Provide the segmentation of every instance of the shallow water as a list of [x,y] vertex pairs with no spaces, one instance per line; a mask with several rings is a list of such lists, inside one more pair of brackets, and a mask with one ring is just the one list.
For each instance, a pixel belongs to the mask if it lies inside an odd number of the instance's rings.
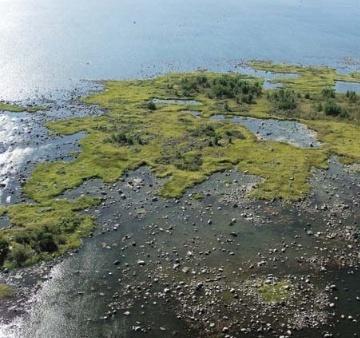
[[1,149],[0,154],[0,201],[2,204],[7,203],[14,203],[19,196],[20,191],[19,178],[31,169],[36,162],[58,159],[68,160],[72,158],[71,152],[78,152],[79,148],[78,141],[85,135],[81,133],[68,136],[58,137],[49,137],[48,132],[42,124],[44,118],[27,113],[2,113],[0,116],[0,134],[1,140],[0,145]]
[[108,0],[101,2],[94,0],[63,1],[45,0],[1,0],[0,5],[0,99],[17,100],[44,94],[48,95],[58,89],[77,87],[80,79],[120,79],[147,76],[170,71],[192,70],[198,67],[214,70],[230,70],[241,61],[255,58],[288,62],[312,64],[324,64],[342,67],[349,65],[359,68],[360,46],[358,33],[360,29],[360,8],[358,0],[282,0],[270,2],[266,0],[229,0],[224,4],[214,0],[185,1],[147,0]]
[[300,147],[317,147],[321,145],[316,138],[316,133],[303,124],[293,121],[270,119],[260,119],[248,117],[238,116],[227,118],[223,115],[215,115],[211,117],[214,120],[236,123],[243,125],[256,135],[259,139],[285,142]]
[[[159,279],[159,290],[172,283],[172,267],[176,258],[180,258],[181,266],[187,265],[198,271],[204,267],[216,269],[223,267],[227,283],[231,283],[231,271],[242,267],[245,272],[250,264],[256,264],[273,248],[279,248],[285,243],[289,244],[284,262],[277,261],[275,269],[270,260],[263,268],[244,273],[242,278],[247,278],[248,274],[255,273],[262,275],[273,274],[277,276],[292,274],[299,277],[308,276],[319,289],[335,282],[340,290],[335,294],[340,300],[336,302],[337,316],[343,313],[358,318],[355,295],[358,291],[359,274],[348,274],[349,268],[342,271],[335,268],[321,274],[316,266],[297,263],[300,256],[328,256],[328,250],[319,250],[318,246],[332,248],[332,243],[313,236],[304,236],[304,230],[310,222],[313,233],[326,229],[326,214],[315,208],[305,209],[261,202],[254,203],[241,197],[258,179],[252,176],[231,172],[215,174],[211,179],[196,187],[178,202],[162,200],[152,202],[153,191],[159,184],[146,169],[140,168],[122,182],[106,186],[99,180],[88,181],[81,187],[65,193],[66,197],[76,197],[83,193],[100,194],[106,192],[107,202],[94,211],[100,225],[93,238],[86,240],[84,246],[78,253],[67,258],[52,270],[51,277],[34,297],[31,312],[8,332],[3,326],[0,333],[18,337],[136,337],[141,334],[134,331],[134,327],[148,328],[146,337],[168,337],[175,331],[179,337],[197,336],[196,331],[192,332],[184,320],[176,318],[177,303],[164,303],[159,299],[148,296],[148,300],[140,297],[138,301],[127,303],[126,297],[116,297],[117,292],[122,292],[129,285],[145,282],[145,288],[153,289],[154,277],[148,278],[152,271],[162,268],[170,275]],[[339,194],[344,189],[341,177],[343,168],[333,161],[330,173],[319,177],[319,185],[325,190],[334,187]],[[350,322],[345,326],[341,320],[329,331],[351,335],[359,329],[359,323]],[[318,338],[322,328],[295,332],[295,337]],[[109,305],[119,300],[121,305],[116,314],[108,316]],[[192,194],[201,192],[209,194],[203,201],[191,199]],[[310,203],[323,203],[330,200],[319,194]],[[226,201],[237,197],[238,208],[234,208]],[[138,267],[137,259],[146,261],[145,267]],[[120,202],[119,191],[126,195],[127,199]],[[236,224],[229,226],[229,222],[235,216],[238,220]],[[360,183],[354,175],[348,182]],[[347,196],[358,193],[358,189],[347,192]],[[193,253],[193,258],[185,258],[190,249]],[[200,281],[210,277],[199,274]],[[214,222],[210,225],[206,223],[209,217]],[[206,255],[200,254],[208,250],[212,253]],[[184,274],[181,278],[187,279],[197,277],[188,277]],[[130,311],[130,315],[124,315],[125,311]],[[236,232],[236,238],[229,235]],[[245,335],[252,338],[257,335]],[[231,250],[235,255],[228,255]],[[119,266],[113,263],[118,260]]]
[[345,82],[341,81],[337,81],[336,84],[335,88],[337,92],[341,93],[345,93],[348,91],[357,92],[355,93],[360,93],[360,83]]
[[163,99],[155,98],[151,101],[156,105],[186,105],[191,106],[198,105],[202,104],[198,101],[189,99]]
[[90,106],[86,107],[78,103],[72,102],[72,96],[77,97],[81,94],[87,93],[91,90],[100,89],[94,84],[90,86],[84,86],[75,93],[70,94],[63,93],[63,98],[55,103],[47,101],[40,103],[45,103],[48,105],[45,111],[34,113],[23,112],[19,113],[5,112],[0,113],[0,204],[17,203],[21,197],[21,184],[37,163],[46,161],[63,160],[65,161],[72,160],[79,150],[79,140],[86,135],[82,132],[73,135],[59,136],[53,134],[44,126],[47,122],[61,119],[97,115],[103,113],[96,107]]

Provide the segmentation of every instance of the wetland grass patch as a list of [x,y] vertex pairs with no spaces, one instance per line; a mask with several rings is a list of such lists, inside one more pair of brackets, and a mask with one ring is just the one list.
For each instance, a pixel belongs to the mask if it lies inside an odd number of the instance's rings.
[[[54,133],[70,135],[83,130],[87,135],[80,141],[81,151],[74,161],[69,162],[57,161],[38,165],[24,186],[23,191],[35,203],[10,206],[3,209],[8,215],[12,226],[0,232],[1,245],[0,250],[1,265],[11,267],[28,265],[40,260],[53,257],[79,245],[81,237],[89,233],[94,224],[91,217],[84,215],[81,211],[96,204],[98,200],[90,198],[71,201],[57,199],[65,190],[74,188],[89,178],[100,178],[106,182],[116,182],[125,172],[147,165],[157,177],[164,178],[164,183],[158,193],[164,197],[180,197],[186,189],[208,178],[211,174],[234,167],[263,178],[250,193],[253,198],[295,200],[303,198],[310,191],[309,178],[313,168],[326,168],[329,157],[335,153],[346,163],[360,162],[359,113],[356,94],[338,94],[326,89],[334,86],[336,80],[347,80],[360,81],[358,75],[340,75],[330,68],[317,68],[261,63],[251,63],[256,69],[299,74],[295,79],[280,78],[284,88],[271,90],[262,89],[263,80],[235,73],[221,74],[203,72],[183,74],[172,74],[148,80],[106,82],[104,91],[83,99],[83,103],[99,105],[106,113],[102,116],[79,118],[48,123],[48,128]],[[258,140],[255,135],[241,125],[212,120],[210,117],[217,114],[226,114],[280,119],[289,118],[298,120],[318,132],[319,141],[323,143],[321,147],[311,149],[296,147],[282,142]],[[199,117],[184,113],[184,109],[189,111],[195,107],[176,103],[176,99],[201,103],[196,106]],[[326,114],[326,103],[330,100],[348,114]],[[168,104],[148,105],[155,97],[164,100],[171,99]]]

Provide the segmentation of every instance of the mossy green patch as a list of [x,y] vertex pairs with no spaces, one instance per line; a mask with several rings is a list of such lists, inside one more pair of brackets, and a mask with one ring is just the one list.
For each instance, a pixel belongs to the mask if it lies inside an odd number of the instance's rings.
[[338,155],[344,163],[354,163],[360,161],[360,129],[358,125],[354,125],[347,123],[342,122],[326,121],[305,121],[309,126],[318,132],[318,136],[321,141],[324,142],[329,149],[331,153]]
[[44,110],[45,108],[46,107],[38,106],[22,106],[15,104],[3,102],[0,102],[0,111],[15,112],[32,112],[30,113],[36,112],[40,110]]
[[0,264],[10,268],[29,265],[44,259],[48,259],[63,253],[67,250],[77,248],[80,244],[81,238],[89,234],[94,225],[92,217],[79,212],[98,203],[97,199],[87,197],[83,197],[73,201],[63,200],[53,200],[47,203],[37,204],[18,204],[7,207],[7,214],[12,226],[0,232]]
[[290,296],[291,290],[291,286],[290,282],[283,280],[281,281],[274,282],[269,284],[263,283],[258,287],[258,292],[262,300],[267,303],[273,304],[282,302],[287,300]]
[[0,283],[0,300],[9,298],[13,295],[14,291],[12,287],[6,284]]
[[[0,213],[7,212],[12,228],[0,231],[0,265],[13,266],[22,266],[60,254],[79,245],[81,237],[87,234],[93,226],[93,220],[80,211],[94,205],[95,201],[83,198],[75,201],[57,200],[60,194],[79,185],[85,180],[97,177],[106,182],[114,182],[127,172],[147,164],[156,176],[165,179],[158,193],[165,197],[179,197],[188,188],[206,179],[213,173],[235,167],[262,178],[260,182],[250,193],[253,197],[265,199],[280,198],[286,200],[296,200],[304,197],[310,189],[309,178],[313,168],[327,168],[327,160],[333,154],[340,156],[347,163],[360,162],[359,131],[359,97],[355,94],[340,95],[333,92],[331,88],[337,79],[357,79],[357,75],[340,75],[330,68],[319,68],[253,63],[254,68],[279,72],[294,72],[300,76],[295,79],[281,79],[284,89],[266,91],[262,89],[263,80],[239,74],[221,74],[202,72],[183,74],[173,74],[146,80],[106,82],[104,91],[83,99],[86,104],[98,104],[106,113],[101,116],[71,119],[48,123],[48,128],[56,134],[73,134],[83,130],[87,135],[80,141],[81,151],[73,162],[57,161],[38,165],[24,187],[25,194],[34,200],[35,204],[21,204],[0,209]],[[297,119],[317,131],[323,145],[318,148],[301,148],[280,142],[258,140],[251,132],[241,125],[212,120],[214,114],[251,116],[259,118]],[[196,117],[188,113],[195,110],[201,115]],[[177,105],[177,100],[189,100]]]
[[283,84],[288,88],[306,93],[320,93],[325,88],[334,88],[336,81],[353,82],[360,83],[360,73],[342,74],[338,73],[335,68],[325,67],[320,67],[304,66],[284,64],[275,64],[270,61],[251,61],[247,64],[256,70],[267,71],[277,73],[294,74],[298,77],[279,77],[273,80],[273,82]]
[[[24,188],[26,193],[35,200],[40,202],[58,195],[64,191],[80,184],[85,180],[94,177],[100,178],[107,182],[114,182],[126,171],[134,169],[142,165],[148,165],[158,177],[168,178],[159,193],[165,197],[178,197],[188,188],[202,181],[215,172],[227,169],[236,165],[242,170],[261,176],[263,180],[252,193],[255,197],[270,198],[299,199],[309,191],[308,178],[312,167],[326,168],[327,151],[320,149],[303,149],[277,142],[267,142],[259,141],[242,126],[213,121],[207,118],[217,112],[225,113],[231,107],[246,107],[253,115],[266,116],[270,104],[262,94],[259,86],[260,80],[234,74],[192,73],[190,74],[174,74],[149,80],[108,82],[104,91],[84,99],[87,103],[98,104],[107,111],[104,116],[56,122],[49,124],[49,128],[58,133],[69,134],[85,130],[89,135],[81,141],[82,152],[75,161],[47,163],[38,166]],[[187,96],[200,103],[196,109],[200,111],[202,118],[197,118],[183,112],[185,108],[172,103],[159,105],[154,109],[149,109],[147,103],[155,97],[165,99],[183,95],[185,90]],[[252,95],[252,102],[242,102],[243,96]],[[224,102],[229,106],[224,108]]]

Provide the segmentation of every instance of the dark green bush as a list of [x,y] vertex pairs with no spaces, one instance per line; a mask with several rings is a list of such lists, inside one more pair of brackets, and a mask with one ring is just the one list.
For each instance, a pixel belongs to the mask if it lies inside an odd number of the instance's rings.
[[349,100],[349,101],[354,103],[357,102],[358,97],[355,91],[348,91],[346,92],[346,96]]
[[191,136],[199,137],[204,136],[210,137],[214,137],[216,133],[215,130],[215,128],[211,125],[204,124],[199,127],[191,131]]
[[322,91],[322,96],[326,98],[335,98],[336,94],[335,90],[332,88],[324,88]]
[[12,246],[10,258],[16,266],[23,266],[25,265],[27,260],[31,258],[34,254],[34,252],[31,248],[30,246],[17,243],[12,243]]
[[183,154],[185,155],[178,154],[178,156],[174,163],[177,168],[181,170],[191,171],[195,171],[199,170],[203,163],[202,159],[201,154],[195,153],[189,153],[187,154]]
[[22,231],[24,232],[19,232],[15,234],[14,239],[17,243],[25,245],[26,244],[30,244],[32,241],[30,233],[28,232]]
[[0,238],[0,266],[2,266],[9,252],[9,246],[8,242],[4,239]]
[[180,86],[182,91],[182,95],[187,96],[192,96],[201,92],[207,94],[210,98],[227,99],[237,99],[238,102],[253,103],[254,99],[261,94],[262,90],[261,84],[257,82],[246,80],[240,75],[231,74],[226,74],[210,80],[204,75],[200,75],[192,78],[185,78],[180,81]]
[[116,132],[118,133],[113,133],[106,141],[110,143],[114,143],[123,146],[131,146],[137,144],[143,145],[148,143],[148,140],[144,135],[142,136],[137,133],[136,133]]
[[339,105],[332,101],[329,101],[325,103],[324,110],[325,114],[331,116],[336,116],[345,117],[348,115],[346,111]]
[[54,252],[58,250],[58,246],[56,242],[55,241],[53,234],[52,234],[48,232],[40,232],[37,239],[40,251],[49,252],[49,253]]
[[220,77],[213,80],[212,82],[210,94],[212,97],[221,98],[235,98],[237,97],[241,99],[246,96],[246,98],[242,100],[252,103],[254,98],[261,94],[262,90],[260,83],[256,82],[250,82],[244,79],[240,76],[236,76],[224,75]]
[[280,88],[269,94],[268,95],[268,99],[274,104],[275,108],[282,110],[294,110],[297,106],[297,96],[295,92],[293,90]]
[[149,101],[151,102],[148,102],[147,107],[149,110],[153,111],[157,109],[156,105],[153,101]]
[[208,79],[205,75],[199,75],[195,77],[188,77],[181,79],[180,84],[180,86],[182,91],[182,95],[187,96],[192,96],[202,91],[210,86]]

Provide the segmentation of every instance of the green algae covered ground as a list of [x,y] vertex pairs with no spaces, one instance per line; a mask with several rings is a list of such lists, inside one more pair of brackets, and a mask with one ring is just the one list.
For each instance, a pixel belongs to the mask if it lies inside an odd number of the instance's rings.
[[[221,74],[202,72],[182,74],[172,74],[148,80],[114,81],[105,82],[105,90],[84,99],[84,104],[98,104],[106,112],[103,116],[79,118],[49,123],[48,128],[55,133],[70,135],[84,130],[88,135],[81,141],[81,152],[74,161],[39,164],[24,186],[24,194],[33,200],[33,204],[21,204],[3,208],[1,212],[8,215],[12,227],[0,232],[0,265],[11,267],[30,264],[62,253],[79,245],[81,237],[89,233],[94,224],[92,219],[82,212],[100,201],[92,198],[84,198],[74,201],[63,200],[60,196],[66,190],[78,186],[85,180],[96,177],[108,182],[115,182],[126,172],[144,165],[149,166],[157,177],[164,178],[164,183],[158,193],[167,198],[180,197],[186,189],[208,178],[212,173],[236,167],[240,171],[259,176],[262,180],[250,193],[251,197],[265,199],[281,199],[289,201],[303,198],[310,191],[309,178],[313,168],[327,168],[327,159],[335,154],[345,163],[360,162],[359,120],[360,116],[360,97],[354,93],[338,94],[333,90],[336,80],[360,82],[359,74],[342,75],[329,68],[316,68],[273,64],[265,62],[252,62],[251,66],[256,69],[281,73],[295,73],[299,77],[288,79],[282,77],[278,80],[284,87],[280,89],[262,90],[263,79],[237,74]],[[216,114],[253,116],[262,118],[295,119],[316,130],[322,146],[318,148],[302,148],[279,142],[258,140],[246,127],[209,119]],[[200,116],[192,115],[196,111]]]
[[0,300],[8,298],[12,296],[13,294],[13,289],[9,285],[0,283]]
[[0,103],[0,112],[4,111],[9,112],[31,112],[31,113],[46,109],[44,108],[46,107],[38,106],[23,106],[11,103],[1,102]]

